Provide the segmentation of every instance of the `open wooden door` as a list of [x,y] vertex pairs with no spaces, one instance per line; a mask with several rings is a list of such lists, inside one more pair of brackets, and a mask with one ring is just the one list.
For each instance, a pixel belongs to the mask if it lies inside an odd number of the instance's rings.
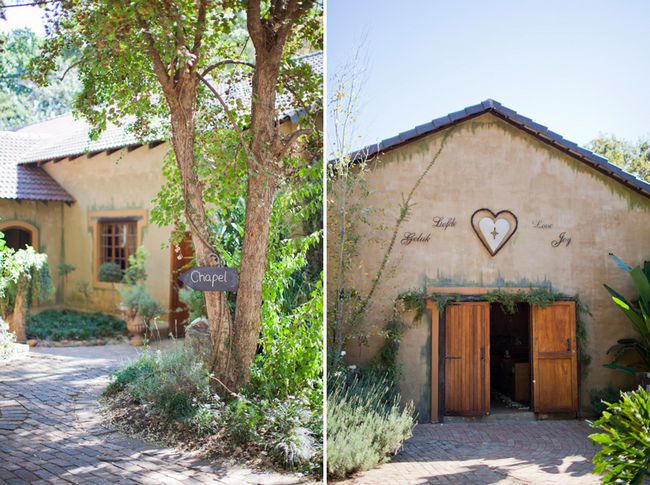
[[578,412],[578,404],[577,355],[576,342],[576,313],[575,302],[556,302],[545,308],[541,308],[535,305],[531,306],[531,344],[533,407],[534,412]]
[[444,407],[446,414],[472,416],[489,414],[490,410],[489,315],[489,302],[469,302],[465,303],[448,304],[445,310],[445,331],[444,338],[445,342],[444,365],[445,387]]

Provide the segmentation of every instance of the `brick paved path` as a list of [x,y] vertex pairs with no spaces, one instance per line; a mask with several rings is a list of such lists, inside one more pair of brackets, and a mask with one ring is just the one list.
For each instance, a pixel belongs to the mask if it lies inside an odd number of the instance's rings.
[[94,359],[83,359],[30,353],[0,362],[0,483],[14,484],[37,483],[129,484],[133,483],[156,484],[285,484],[302,483],[298,477],[207,463],[177,450],[164,449],[125,437],[116,431],[104,428],[97,413],[96,398],[106,385],[108,375],[117,365],[114,359],[97,357],[110,349],[94,347],[84,352],[93,354]]
[[600,484],[599,476],[591,474],[592,467],[591,460],[596,451],[587,436],[594,431],[582,420],[565,421],[423,424],[416,427],[413,437],[405,443],[403,450],[390,462],[337,485],[422,484],[561,484]]

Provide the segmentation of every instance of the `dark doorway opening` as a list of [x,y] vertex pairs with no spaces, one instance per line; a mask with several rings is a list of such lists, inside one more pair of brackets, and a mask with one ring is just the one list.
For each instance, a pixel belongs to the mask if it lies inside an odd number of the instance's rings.
[[7,246],[15,250],[23,249],[27,246],[32,246],[32,235],[30,231],[29,231],[13,227],[15,228],[7,228],[0,231],[4,234],[4,238]]
[[490,346],[491,414],[521,410],[530,411],[531,394],[530,337],[530,306],[525,303],[517,304],[517,311],[513,314],[506,312],[500,304],[494,302],[490,307]]

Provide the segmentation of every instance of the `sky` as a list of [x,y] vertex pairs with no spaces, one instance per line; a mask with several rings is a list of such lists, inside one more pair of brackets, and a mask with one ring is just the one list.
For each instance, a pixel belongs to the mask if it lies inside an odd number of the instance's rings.
[[42,18],[43,10],[37,7],[11,7],[5,9],[6,15],[6,21],[0,20],[0,32],[6,32],[11,30],[28,26],[40,36],[44,36],[44,30]]
[[491,98],[547,127],[573,142],[584,145],[604,132],[634,142],[650,133],[650,2],[644,0],[619,2],[609,1],[540,1],[504,0],[480,1],[458,0],[450,1],[326,0],[326,52],[328,93],[335,87],[332,81],[358,48],[365,59],[364,83],[359,97],[360,106],[353,149],[374,143],[426,122]]
[[[326,54],[328,89],[332,90],[334,77],[349,60],[356,49],[360,49],[365,69],[354,148],[374,143],[431,120],[491,98],[581,145],[605,132],[633,142],[650,134],[650,4],[647,0],[606,1],[550,0],[544,2],[520,0],[444,0],[326,0]],[[0,32],[27,25],[42,35],[41,10],[35,7],[7,8],[7,21],[0,21]]]

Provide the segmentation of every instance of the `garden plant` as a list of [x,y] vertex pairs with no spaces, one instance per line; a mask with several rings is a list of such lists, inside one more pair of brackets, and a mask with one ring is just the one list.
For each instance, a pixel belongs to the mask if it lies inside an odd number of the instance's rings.
[[611,403],[605,402],[607,407],[598,420],[590,425],[604,432],[590,435],[594,442],[600,444],[601,448],[593,459],[594,467],[593,473],[605,473],[602,484],[625,483],[633,485],[642,483],[650,474],[650,398],[648,393],[640,386],[637,390],[625,393],[621,392],[619,401]]
[[[650,371],[650,262],[645,262],[644,267],[637,266],[632,268],[614,255],[610,255],[620,268],[629,273],[639,293],[639,299],[630,301],[608,286],[604,285],[611,295],[613,300],[628,318],[634,331],[640,336],[620,339],[606,353],[614,353],[613,362],[604,366],[606,367],[622,371],[632,375],[637,371]],[[635,369],[629,366],[618,364],[619,360],[628,353],[634,354],[641,359],[640,365]]]

